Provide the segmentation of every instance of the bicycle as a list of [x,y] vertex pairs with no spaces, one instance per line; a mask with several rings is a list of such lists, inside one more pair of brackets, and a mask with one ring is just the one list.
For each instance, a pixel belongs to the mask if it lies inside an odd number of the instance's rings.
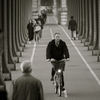
[[[63,89],[62,80],[63,72],[63,68],[57,68],[59,69],[55,70],[54,81],[53,82],[55,90],[56,95],[58,93],[61,98],[62,94],[62,90],[63,91],[65,90],[66,93],[66,90],[64,88],[64,90]],[[59,61],[57,62],[65,62],[67,60],[63,59]],[[53,60],[50,62],[55,62],[57,60]],[[67,94],[65,93],[65,97],[67,97]],[[67,61],[69,61],[68,59]]]
[[60,69],[59,69],[55,72],[54,79],[54,83],[53,83],[55,87],[55,93],[57,94],[58,93],[60,97],[62,94],[62,73],[63,71],[61,67]]

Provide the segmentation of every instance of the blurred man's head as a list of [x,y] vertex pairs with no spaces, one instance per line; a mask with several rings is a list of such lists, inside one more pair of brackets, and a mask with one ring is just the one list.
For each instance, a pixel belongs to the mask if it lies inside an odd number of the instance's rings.
[[73,17],[75,16],[71,16],[71,19],[75,18]]
[[27,60],[22,62],[20,67],[22,72],[25,73],[31,73],[32,69],[31,62],[30,60]]
[[59,41],[60,39],[60,33],[55,33],[54,35],[55,41]]
[[32,19],[31,20],[30,18],[29,23],[32,23]]

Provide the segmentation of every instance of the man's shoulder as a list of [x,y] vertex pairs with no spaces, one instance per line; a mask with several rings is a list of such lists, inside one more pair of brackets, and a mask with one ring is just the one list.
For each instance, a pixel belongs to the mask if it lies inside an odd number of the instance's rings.
[[41,83],[40,79],[36,78],[35,77],[36,82]]
[[50,44],[54,43],[54,39],[49,42]]
[[27,77],[24,75],[23,75],[19,77],[15,80],[13,80],[14,83],[19,82],[23,80],[25,81],[29,80],[33,81],[37,83],[41,83],[41,81],[37,78],[31,75],[28,75]]
[[40,79],[33,77],[33,81],[38,85],[42,85],[42,81],[41,83]]
[[28,77],[32,78],[30,79],[38,83],[41,83],[41,81],[37,78],[31,75]]
[[77,22],[73,19],[71,20],[69,21],[71,22]]
[[60,41],[60,42],[65,44],[65,41],[61,40]]
[[34,81],[40,83],[42,82],[37,78],[31,75],[30,76],[33,80]]
[[72,22],[76,22],[73,18]]

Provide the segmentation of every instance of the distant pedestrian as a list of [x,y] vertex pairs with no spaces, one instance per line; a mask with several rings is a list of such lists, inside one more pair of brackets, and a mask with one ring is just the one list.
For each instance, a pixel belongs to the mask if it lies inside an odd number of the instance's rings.
[[28,24],[27,25],[28,34],[29,42],[30,44],[33,39],[34,37],[34,31],[33,27],[34,29],[32,19],[30,19]]
[[46,23],[47,17],[46,11],[44,10],[41,11],[42,15],[43,19],[44,19],[44,23]]
[[42,16],[39,15],[37,19],[36,18],[37,22],[37,24],[38,22],[41,27],[40,34],[40,38],[42,38],[42,32],[44,24],[44,18],[43,20]]
[[76,21],[74,20],[74,16],[71,16],[71,20],[70,20],[68,25],[68,29],[71,30],[71,39],[77,40],[76,39],[76,37],[77,25]]
[[44,21],[43,17],[41,16],[43,15],[39,15],[37,19],[36,20],[41,22],[41,26],[43,30]]
[[38,44],[41,37],[42,33],[41,35],[42,30],[41,23],[39,20],[36,20],[36,24],[34,28],[34,34],[35,42],[38,42]]
[[43,88],[42,84],[40,80],[36,78],[31,75],[32,69],[31,62],[28,60],[27,60],[21,63],[21,70],[23,74],[24,75],[22,75],[18,78],[17,79],[12,81],[11,90],[11,92],[10,95],[11,93],[10,100],[44,100],[44,97]]

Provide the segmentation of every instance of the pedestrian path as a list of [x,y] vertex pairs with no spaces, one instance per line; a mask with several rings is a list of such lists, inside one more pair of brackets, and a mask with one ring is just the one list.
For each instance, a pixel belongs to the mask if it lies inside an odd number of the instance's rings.
[[[19,58],[19,63],[16,63],[16,70],[15,71],[11,71],[12,79],[13,80],[17,78],[21,75],[20,66],[20,65],[22,61],[31,59],[32,52],[34,44],[33,43],[31,44],[26,44],[24,52],[22,52],[22,57]],[[6,86],[9,94],[10,90],[10,87],[11,81],[6,81]]]
[[[80,44],[80,40],[76,40],[74,41],[70,40],[70,31],[66,29],[68,28],[66,26],[62,26],[56,25],[57,21],[56,22],[56,17],[48,16],[47,23],[44,28],[43,30],[43,34],[42,38],[39,43],[26,44],[25,51],[24,50],[23,55],[20,59],[20,63],[16,64],[17,68],[16,66],[17,70],[16,71],[12,71],[12,79],[15,79],[20,76],[21,72],[20,71],[20,64],[23,60],[30,59],[31,59],[33,64],[33,68],[32,75],[33,75],[42,81],[44,90],[45,100],[100,100],[100,83],[99,85],[100,79],[100,62],[97,62],[95,56],[90,56],[92,55],[90,51],[87,51],[86,47],[81,43]],[[59,32],[61,33],[61,37],[66,43],[69,49],[70,55],[70,60],[71,61],[67,62],[66,67],[64,74],[65,78],[65,87],[67,90],[68,94],[68,98],[63,97],[65,96],[60,97],[56,94],[54,92],[54,88],[52,83],[50,80],[50,78],[51,64],[46,62],[46,47],[48,43],[53,37],[53,35],[55,32]],[[7,81],[6,84],[8,92],[9,93],[11,81]]]

